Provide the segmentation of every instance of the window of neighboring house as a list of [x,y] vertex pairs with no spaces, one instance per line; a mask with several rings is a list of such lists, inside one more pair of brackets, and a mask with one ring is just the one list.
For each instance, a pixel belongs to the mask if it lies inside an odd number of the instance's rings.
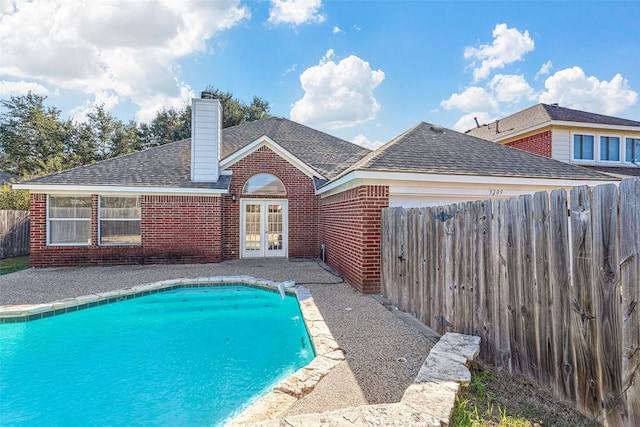
[[48,244],[53,245],[91,245],[91,216],[92,202],[91,197],[82,197],[56,196],[50,195],[48,198],[47,221],[48,227]]
[[594,135],[578,134],[573,134],[573,160],[595,160],[594,153]]
[[612,136],[600,136],[600,160],[605,161],[613,161],[620,162],[620,138]]
[[99,241],[101,245],[139,245],[141,242],[141,218],[140,197],[111,197],[101,196],[99,200]]
[[284,185],[280,179],[273,175],[265,173],[261,173],[251,177],[245,184],[243,188],[242,194],[249,195],[259,195],[282,196],[286,195],[286,190]]
[[626,138],[625,151],[625,158],[626,162],[633,162],[640,163],[640,138]]

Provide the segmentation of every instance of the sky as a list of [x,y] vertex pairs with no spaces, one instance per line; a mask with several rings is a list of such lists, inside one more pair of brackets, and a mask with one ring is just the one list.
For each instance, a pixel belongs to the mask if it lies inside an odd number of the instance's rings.
[[249,104],[255,95],[269,102],[271,115],[284,117],[369,148],[376,148],[423,121],[461,131],[495,120],[541,102],[640,121],[640,1],[503,1],[313,0],[103,0],[0,0],[0,100],[30,92],[47,96],[45,104],[60,109],[62,117],[82,121],[93,105],[102,105],[123,121],[149,122],[161,108],[180,108],[210,85]]

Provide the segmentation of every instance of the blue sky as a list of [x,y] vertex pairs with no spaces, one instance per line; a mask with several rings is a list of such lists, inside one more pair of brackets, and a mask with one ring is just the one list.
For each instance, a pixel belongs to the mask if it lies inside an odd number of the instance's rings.
[[79,0],[0,0],[0,98],[23,94],[29,90],[49,96],[46,104],[60,108],[65,116],[80,120],[93,104],[102,104],[123,120],[149,121],[160,108],[179,107],[210,84],[247,102],[255,95],[271,103],[271,114],[286,117],[365,146],[376,147],[422,121],[464,131],[474,125],[474,116],[483,124],[541,102],[640,120],[640,1],[471,1],[414,1],[392,0],[367,1],[299,0],[231,1],[116,0],[99,2]]

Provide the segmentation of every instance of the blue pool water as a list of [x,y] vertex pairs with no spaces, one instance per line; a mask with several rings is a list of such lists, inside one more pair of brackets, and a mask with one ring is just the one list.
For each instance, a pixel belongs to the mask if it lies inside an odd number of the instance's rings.
[[279,294],[242,286],[178,289],[29,322],[0,324],[0,426],[144,425],[195,426],[221,425],[278,382],[310,362],[314,355],[296,298],[289,296],[283,300]]

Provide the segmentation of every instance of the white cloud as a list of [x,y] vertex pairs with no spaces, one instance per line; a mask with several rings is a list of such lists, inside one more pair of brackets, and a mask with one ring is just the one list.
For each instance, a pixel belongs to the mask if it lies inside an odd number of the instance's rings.
[[539,76],[547,75],[549,74],[552,67],[552,62],[553,61],[549,60],[548,61],[544,63],[535,75],[534,80],[537,80]]
[[485,112],[472,112],[462,116],[454,125],[454,130],[461,132],[466,132],[466,131],[477,127],[476,120],[477,120],[479,125],[481,125],[493,122],[497,119],[491,116]]
[[[92,102],[110,104],[127,100],[141,107],[138,118],[147,117],[146,111],[183,103],[186,99],[180,98],[191,90],[184,84],[176,81],[178,59],[185,55],[206,50],[206,40],[223,30],[231,27],[249,16],[248,10],[240,5],[240,0],[205,2],[176,2],[172,0],[143,1],[113,0],[105,2],[88,2],[84,0],[36,0],[15,3],[13,8],[3,7],[3,13],[0,17],[0,38],[2,42],[2,60],[0,64],[0,76],[27,81],[34,80],[49,88],[79,90],[94,98]],[[167,103],[155,105],[154,100]]]
[[448,100],[443,100],[440,104],[442,107],[448,110],[456,108],[466,112],[482,110],[484,109],[495,110],[498,108],[496,99],[482,87],[473,86],[468,88],[459,94],[452,94]]
[[45,87],[39,84],[34,82],[20,81],[19,82],[0,80],[0,97],[6,97],[11,96],[22,95],[27,93],[32,92],[36,94],[45,95],[49,94],[49,90]]
[[332,31],[334,35],[335,34],[342,32],[342,31],[338,26],[334,26]]
[[371,69],[369,63],[356,56],[352,55],[336,63],[333,59],[334,55],[333,50],[329,50],[318,65],[306,69],[300,76],[300,81],[305,94],[292,107],[290,114],[292,120],[310,125],[322,126],[333,129],[354,126],[374,119],[380,108],[379,104],[373,95],[373,91],[384,79],[385,75],[383,71]]
[[380,141],[370,141],[365,135],[361,134],[359,134],[353,138],[352,142],[357,145],[373,150],[374,150],[384,145],[384,143]]
[[284,23],[299,25],[304,23],[323,22],[326,18],[318,12],[322,5],[321,0],[272,0],[272,5],[268,21],[275,24]]
[[629,87],[628,81],[617,73],[610,81],[600,80],[593,76],[587,77],[580,67],[575,66],[557,72],[545,80],[545,90],[539,97],[539,103],[557,103],[564,107],[611,115],[617,114],[636,104],[639,95]]
[[493,31],[493,41],[491,45],[482,45],[478,48],[472,47],[466,47],[464,54],[465,58],[474,58],[482,61],[480,67],[474,68],[474,77],[475,81],[487,78],[494,69],[502,68],[506,65],[522,59],[526,53],[534,49],[534,42],[531,38],[528,31],[522,33],[515,28],[507,28],[507,24],[497,24]]
[[533,99],[534,92],[530,85],[528,84],[523,75],[508,75],[496,74],[489,83],[488,86],[494,94],[498,102],[517,102],[522,99]]

